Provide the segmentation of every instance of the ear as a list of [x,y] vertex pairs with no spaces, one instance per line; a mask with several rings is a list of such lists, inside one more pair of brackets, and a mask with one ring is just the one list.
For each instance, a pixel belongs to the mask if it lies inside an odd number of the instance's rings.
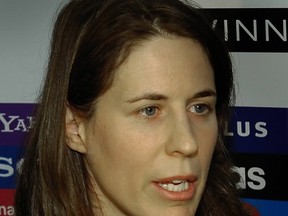
[[76,119],[76,117],[69,106],[68,104],[66,107],[66,142],[69,147],[69,148],[80,153],[86,153],[85,138],[84,122],[79,119]]

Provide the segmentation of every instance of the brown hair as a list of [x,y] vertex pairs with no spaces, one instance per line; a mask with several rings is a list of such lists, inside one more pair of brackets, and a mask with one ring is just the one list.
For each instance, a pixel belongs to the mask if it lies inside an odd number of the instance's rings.
[[188,37],[199,42],[206,52],[213,69],[217,94],[217,101],[216,108],[219,127],[219,139],[212,162],[206,188],[196,215],[231,216],[244,215],[235,184],[240,178],[232,170],[232,165],[225,152],[225,148],[222,143],[224,122],[227,118],[227,114],[233,98],[233,79],[232,68],[229,55],[222,41],[217,36],[198,8],[177,0],[72,0],[61,9],[56,20],[52,36],[50,55],[45,81],[39,101],[35,123],[30,135],[22,171],[19,177],[15,199],[15,207],[16,215],[81,215],[86,216],[93,215],[92,209],[89,199],[90,186],[87,171],[84,164],[83,156],[67,147],[65,137],[65,115],[67,103],[84,118],[89,119],[94,113],[94,108],[98,98],[111,86],[115,71],[122,63],[137,44],[154,36],[165,36]]

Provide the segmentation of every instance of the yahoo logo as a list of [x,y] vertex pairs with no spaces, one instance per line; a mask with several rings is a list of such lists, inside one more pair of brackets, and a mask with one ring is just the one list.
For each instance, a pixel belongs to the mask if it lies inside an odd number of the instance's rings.
[[23,118],[17,115],[8,115],[5,113],[0,113],[0,132],[7,133],[9,133],[17,131],[24,132],[28,132],[31,128],[33,124],[34,119],[35,118],[31,116],[27,116]]

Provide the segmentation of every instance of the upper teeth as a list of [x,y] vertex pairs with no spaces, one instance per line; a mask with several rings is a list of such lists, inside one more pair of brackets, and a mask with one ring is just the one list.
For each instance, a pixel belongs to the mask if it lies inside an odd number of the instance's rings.
[[187,181],[177,180],[173,180],[172,183],[175,184],[179,184],[182,183]]
[[186,181],[178,180],[174,180],[170,183],[159,183],[160,186],[165,189],[169,191],[176,192],[184,191],[188,189],[189,185],[190,184]]

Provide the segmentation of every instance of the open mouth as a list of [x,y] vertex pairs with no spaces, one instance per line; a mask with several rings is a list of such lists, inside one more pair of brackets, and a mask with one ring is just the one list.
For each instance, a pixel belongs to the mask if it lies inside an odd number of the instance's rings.
[[182,180],[173,180],[173,181],[166,183],[159,183],[159,186],[168,191],[175,192],[180,192],[188,190],[189,186],[189,182],[185,180],[184,181]]
[[198,178],[195,176],[190,175],[186,176],[174,176],[157,180],[153,182],[154,187],[159,194],[165,199],[167,200],[178,201],[186,201],[191,200],[194,196],[196,192]]

